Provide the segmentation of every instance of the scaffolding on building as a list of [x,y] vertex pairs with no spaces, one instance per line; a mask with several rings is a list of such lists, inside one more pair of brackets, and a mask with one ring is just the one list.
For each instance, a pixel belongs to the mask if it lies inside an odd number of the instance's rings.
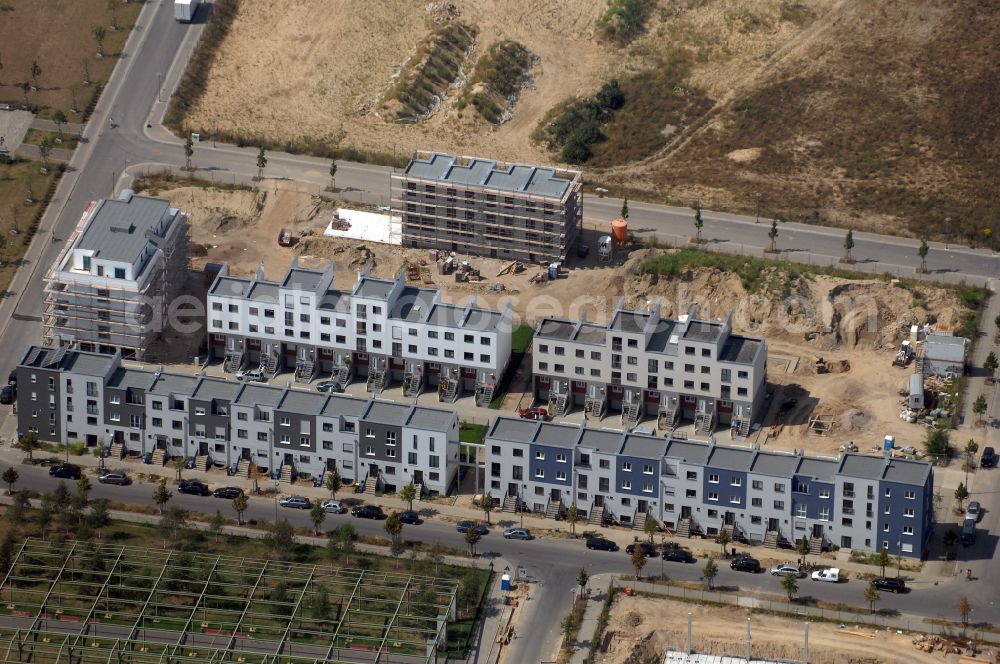
[[434,664],[443,660],[448,623],[455,620],[457,581],[412,575],[253,559],[75,541],[57,544],[30,538],[23,543],[0,587],[0,651],[5,662],[42,664],[63,663],[244,662],[262,664]]

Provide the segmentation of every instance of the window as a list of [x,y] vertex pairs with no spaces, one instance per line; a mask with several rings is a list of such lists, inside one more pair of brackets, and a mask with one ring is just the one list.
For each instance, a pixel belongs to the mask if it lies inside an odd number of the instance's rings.
[[625,480],[624,481],[623,479],[621,488],[624,490],[631,490],[632,486],[631,485],[631,481]]
[[890,498],[891,496],[891,489],[886,487],[884,495],[886,498]]
[[155,410],[162,410],[162,401],[152,401],[152,409]]
[[396,432],[392,431],[386,431],[386,445],[394,447],[396,444]]
[[366,428],[365,437],[368,438],[374,438],[375,434],[373,429],[369,427]]
[[653,466],[650,464],[644,464],[643,471],[644,474],[648,475],[652,475],[653,473]]
[[631,472],[632,468],[631,467],[631,463],[629,462],[623,462],[622,465],[622,470],[625,472]]
[[260,441],[267,441],[268,437],[267,433],[265,432],[258,432],[257,436],[257,440]]
[[524,450],[515,448],[514,450],[513,448],[513,456],[519,458],[523,457],[523,454]]
[[544,479],[545,476],[544,469],[538,467],[535,471],[535,477],[540,479]]
[[773,508],[777,510],[784,510],[785,506],[784,505],[784,501],[777,501],[777,500],[773,502]]
[[908,535],[912,536],[913,534],[913,527],[909,526],[903,526],[902,530],[902,534],[904,535]]
[[718,484],[719,482],[719,476],[718,474],[710,473],[708,476],[708,481],[709,483]]
[[717,502],[719,500],[718,493],[716,492],[709,492],[708,495],[708,500],[711,501],[715,501]]
[[760,480],[753,480],[752,483],[751,488],[754,490],[763,490],[763,482]]
[[797,517],[806,518],[807,516],[807,506],[803,504],[796,504],[795,514]]
[[290,426],[290,418],[286,416],[281,416],[279,419],[279,424],[282,426]]
[[904,492],[904,498],[908,500],[914,500],[915,498],[915,492],[910,490],[909,490]]
[[566,479],[566,475],[565,471],[557,471],[556,474],[556,479],[561,481],[565,481]]
[[567,459],[565,454],[557,454],[556,459],[557,463],[566,463]]
[[738,505],[742,502],[740,496],[734,495],[730,497],[730,503],[733,504]]
[[488,354],[480,354],[479,358],[480,362],[484,363],[488,363],[492,360],[490,360],[491,356]]
[[444,339],[447,341],[454,341],[454,333],[452,332],[445,332],[444,335]]
[[544,452],[538,451],[536,451],[535,456],[536,460],[545,460],[545,456]]
[[819,498],[829,499],[830,497],[830,493],[829,489],[820,489],[819,492]]
[[731,477],[730,484],[732,486],[736,487],[740,487],[741,485],[741,477],[735,476]]
[[903,513],[904,517],[910,518],[914,518],[914,509],[912,508],[905,508]]
[[751,501],[751,506],[754,507],[762,507],[762,498],[752,498]]
[[785,491],[785,485],[782,483],[775,483],[774,486],[774,492],[777,493],[784,493]]
[[542,345],[539,345],[539,352],[542,353],[548,353],[549,349],[548,345],[544,344],[540,344]]
[[891,514],[891,507],[888,505],[886,505],[884,509],[884,514],[887,515]]
[[824,521],[830,521],[830,511],[828,507],[822,507],[819,511],[819,520]]

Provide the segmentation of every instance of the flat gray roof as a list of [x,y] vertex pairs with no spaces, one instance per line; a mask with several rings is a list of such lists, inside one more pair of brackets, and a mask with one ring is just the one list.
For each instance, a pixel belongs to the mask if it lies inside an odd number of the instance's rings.
[[317,308],[342,313],[350,313],[351,294],[340,290],[328,289],[324,295],[319,298]]
[[430,311],[434,301],[435,291],[427,289],[412,287],[404,287],[390,312],[390,318],[412,322],[419,322],[425,320]]
[[127,389],[140,389],[144,390],[149,387],[153,379],[153,373],[145,370],[131,369],[121,367],[116,370],[107,383],[106,388],[126,390]]
[[575,426],[569,425],[550,423],[541,423],[537,430],[534,442],[538,444],[553,447],[568,449],[573,449],[580,436],[580,428]]
[[641,434],[630,433],[626,435],[623,442],[619,453],[635,457],[650,459],[659,459],[663,457],[667,446],[667,439]]
[[[405,170],[407,176],[449,184],[483,187],[513,193],[524,193],[536,196],[561,199],[570,187],[573,178],[561,177],[554,168],[519,164],[503,164],[492,160],[480,158],[463,158],[441,153],[431,153],[426,158],[414,157]],[[577,176],[574,171],[565,171],[567,175]]]
[[964,347],[967,342],[965,338],[952,335],[938,334],[928,334],[925,339],[925,344],[955,345]]
[[584,343],[600,345],[605,345],[607,333],[606,327],[600,325],[589,323],[584,323],[580,325],[575,338],[576,341]]
[[197,382],[198,378],[194,376],[165,373],[161,373],[156,377],[149,390],[150,394],[167,396],[173,394],[189,395]]
[[679,460],[696,465],[704,465],[708,457],[710,446],[706,443],[697,441],[669,439],[665,454],[666,457]]
[[650,316],[650,313],[628,310],[617,310],[614,315],[610,325],[610,329],[628,333],[642,333],[646,323]]
[[795,472],[798,467],[801,458],[791,453],[785,454],[774,452],[758,452],[754,459],[749,472],[777,477],[790,478]]
[[324,271],[311,270],[300,268],[290,268],[287,272],[282,284],[282,288],[301,290],[315,293],[324,277]]
[[378,401],[371,401],[368,409],[364,414],[362,419],[369,420],[385,424],[392,424],[400,426],[404,425],[410,412],[410,407],[409,405]]
[[573,333],[576,325],[572,322],[558,319],[546,318],[539,323],[535,337],[540,337],[556,339],[568,340],[572,339]]
[[801,461],[795,474],[814,478],[819,481],[832,482],[838,469],[839,461],[832,459],[826,459],[814,457],[801,457]]
[[720,360],[723,361],[741,364],[751,364],[762,344],[761,340],[739,336],[730,336],[726,341],[720,354]]
[[523,419],[502,416],[494,419],[493,426],[488,430],[487,438],[503,440],[513,442],[529,443],[533,441],[537,430],[542,423]]
[[366,408],[369,400],[365,398],[353,397],[342,394],[331,394],[322,409],[321,415],[329,417],[340,416],[359,418]]
[[722,469],[744,471],[748,470],[753,460],[754,454],[753,450],[745,448],[738,448],[722,446],[716,446],[712,451],[706,464],[708,466]]
[[388,296],[395,284],[394,281],[379,279],[368,276],[363,276],[356,285],[354,291],[355,295],[365,298],[383,300],[387,299]]
[[93,353],[75,352],[70,352],[66,356],[62,364],[65,371],[92,376],[105,376],[111,368],[114,362],[114,356]]
[[202,379],[193,392],[190,398],[201,400],[210,400],[217,399],[230,401],[235,398],[239,390],[239,383],[222,379],[207,377]]
[[616,453],[621,448],[623,435],[622,432],[585,428],[582,433],[580,441],[580,446],[589,448],[604,453]]
[[243,384],[233,403],[243,406],[253,406],[276,407],[280,401],[284,391],[283,388],[254,384],[248,382]]
[[310,391],[289,388],[285,390],[284,395],[280,402],[276,408],[282,411],[292,412],[305,415],[315,415],[320,413],[324,405],[326,398],[325,394],[315,391]]
[[717,323],[699,320],[691,320],[685,331],[683,338],[688,340],[711,343],[717,341],[723,329],[721,324]]
[[425,430],[445,432],[450,430],[453,419],[456,415],[453,411],[443,409],[420,406],[412,406],[406,425],[412,427]]
[[254,282],[247,296],[250,299],[261,302],[276,304],[279,300],[279,285],[274,282],[258,280]]
[[95,257],[107,260],[134,263],[148,244],[147,231],[155,231],[169,209],[169,200],[134,195],[127,201],[116,199],[104,199],[99,202],[77,244],[77,248],[95,251]]
[[892,458],[885,470],[883,477],[884,480],[906,484],[923,486],[926,481],[928,475],[931,471],[931,465],[925,462],[906,459]]
[[249,279],[245,278],[229,276],[220,276],[213,282],[211,293],[218,296],[229,297],[245,298],[249,291],[253,282]]

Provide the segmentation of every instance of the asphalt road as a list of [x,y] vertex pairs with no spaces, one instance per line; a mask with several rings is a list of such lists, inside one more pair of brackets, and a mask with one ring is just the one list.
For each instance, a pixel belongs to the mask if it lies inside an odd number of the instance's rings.
[[[523,566],[539,585],[539,591],[534,592],[527,619],[522,621],[522,637],[515,642],[521,650],[516,662],[543,662],[557,642],[558,621],[568,608],[578,570],[583,566],[591,574],[633,572],[626,552],[588,551],[582,540],[542,537],[529,541],[505,540],[501,534],[504,528],[518,525],[516,520],[495,517],[494,522],[476,549],[484,559],[502,559],[515,566]],[[901,613],[956,620],[958,598],[965,593],[975,608],[974,621],[1000,621],[1000,611],[991,602],[996,590],[989,583],[968,583],[960,579],[949,583],[910,581],[911,592],[899,595],[883,593],[878,608],[897,610]],[[406,540],[440,544],[461,549],[467,548],[463,535],[457,532],[453,523],[435,518],[431,506],[422,524],[404,526],[403,536]],[[864,584],[855,580],[833,584],[801,579],[799,595],[857,606],[864,606]],[[733,571],[721,560],[715,586],[783,595],[779,579],[766,573],[752,574]],[[308,510],[279,507],[274,499],[251,497],[245,519],[263,523],[272,523],[276,516],[298,527],[312,528]],[[123,487],[99,484],[95,480],[91,497],[153,507],[153,484],[142,482]],[[174,487],[170,504],[195,513],[213,514],[219,508],[227,517],[235,516],[229,500],[179,494]],[[674,580],[695,581],[701,580],[703,563],[686,564],[650,559],[644,571],[645,575],[665,574]],[[58,481],[48,476],[47,467],[19,466],[18,488],[41,492],[50,491]],[[342,523],[352,523],[362,535],[386,537],[382,521],[361,519],[345,515],[329,515],[322,525],[322,531],[331,532]],[[993,556],[990,544],[985,536],[967,552],[969,559],[978,553],[985,557]],[[998,515],[987,513],[982,526],[994,525]],[[791,562],[798,555],[788,550],[786,554]],[[72,492],[74,482],[67,481]],[[887,569],[887,576],[896,573]]]

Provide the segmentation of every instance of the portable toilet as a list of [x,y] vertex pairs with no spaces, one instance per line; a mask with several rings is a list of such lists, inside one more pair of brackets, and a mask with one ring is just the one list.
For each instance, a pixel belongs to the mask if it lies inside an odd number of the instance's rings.
[[511,591],[511,577],[509,573],[504,573],[501,577],[501,590],[507,592]]
[[884,456],[888,458],[891,456],[894,445],[894,435],[886,435],[884,438],[883,448]]
[[612,240],[611,236],[606,235],[599,237],[598,244],[598,257],[600,261],[611,261],[612,257]]
[[548,280],[554,280],[558,279],[560,264],[559,262],[549,264],[548,273]]

